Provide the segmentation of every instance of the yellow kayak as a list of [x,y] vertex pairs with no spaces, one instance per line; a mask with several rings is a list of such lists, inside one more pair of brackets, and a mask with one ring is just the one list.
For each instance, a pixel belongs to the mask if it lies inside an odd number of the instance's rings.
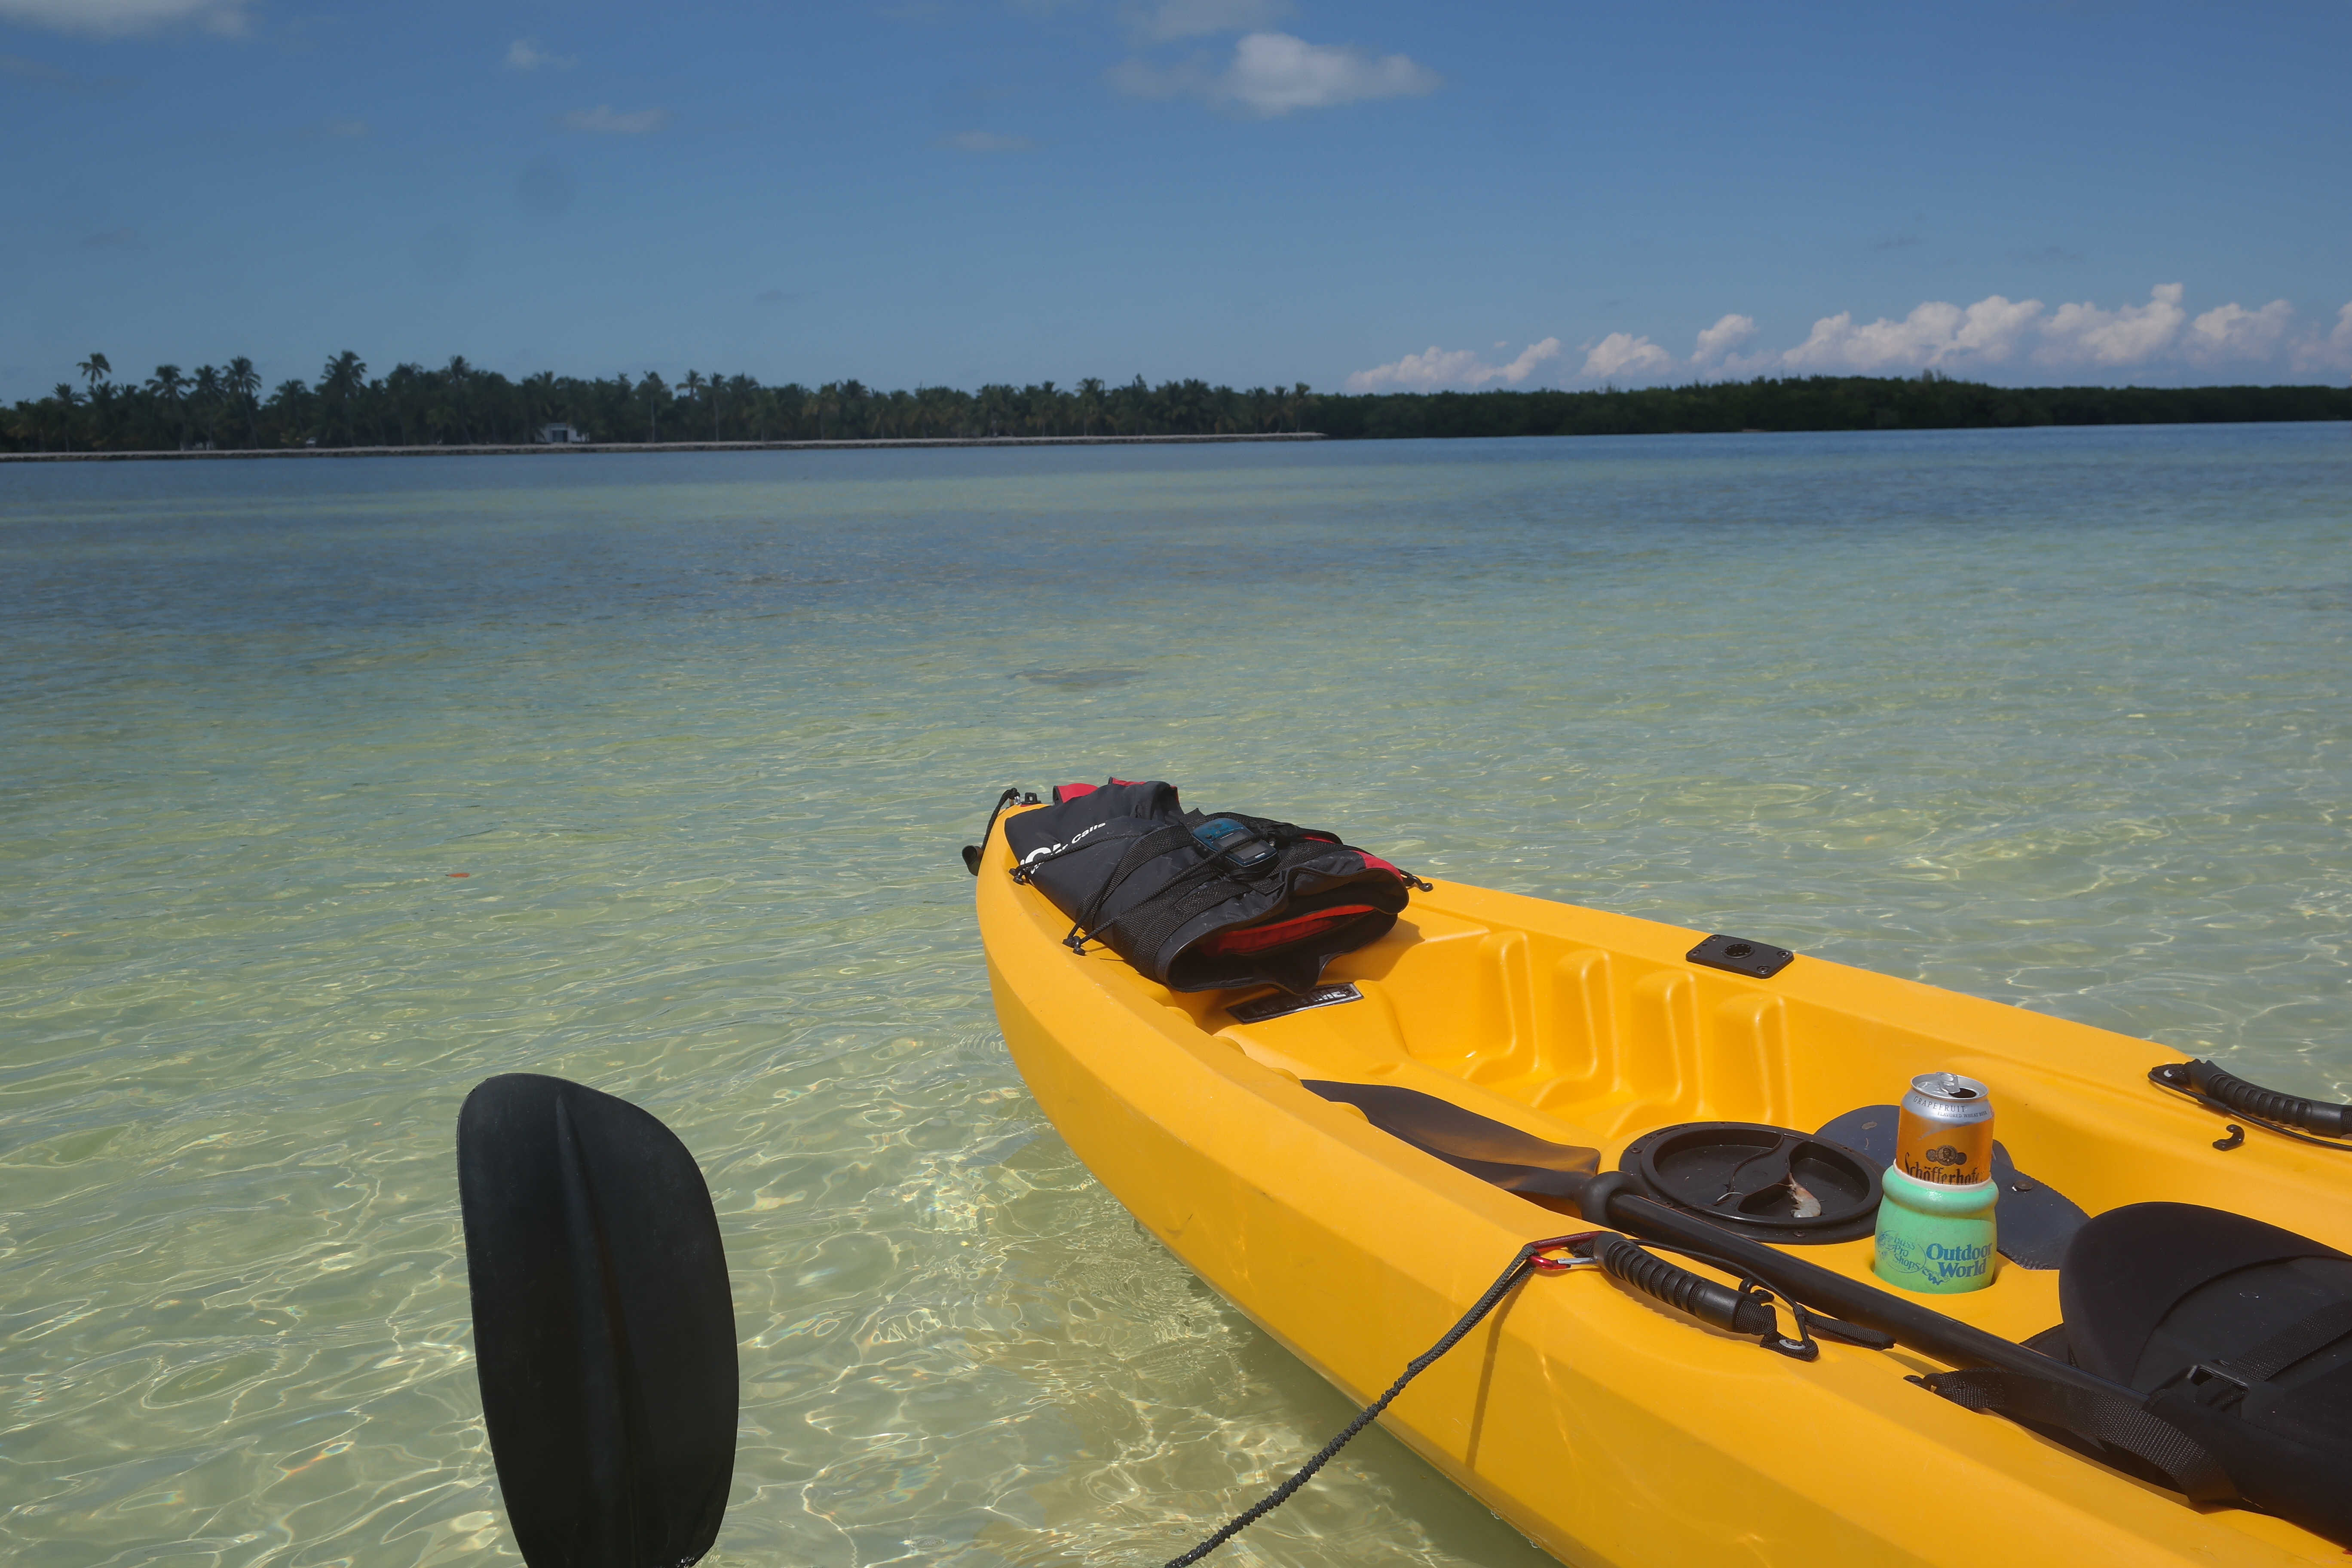
[[[1366,1402],[1454,1322],[1525,1243],[1589,1226],[1559,1202],[1506,1190],[1381,1131],[1332,1085],[1414,1090],[1550,1145],[1593,1150],[1607,1172],[1644,1132],[1710,1120],[1816,1130],[1857,1108],[1896,1100],[1914,1075],[1948,1069],[1989,1085],[2014,1163],[2092,1214],[2156,1199],[2233,1210],[2352,1251],[2351,1155],[2263,1134],[2220,1153],[2221,1119],[2148,1083],[2149,1069],[2183,1059],[2160,1046],[1807,957],[1761,979],[1691,962],[1701,931],[1444,881],[1418,894],[1389,936],[1332,963],[1323,978],[1354,998],[1242,1023],[1235,993],[1171,993],[1102,948],[1076,955],[1062,941],[1070,924],[1035,888],[1015,883],[1001,820],[982,849],[976,898],[996,1009],[1012,1054],[1042,1109],[1108,1190],[1225,1299],[1349,1396]],[[1920,1353],[1823,1342],[1817,1360],[1801,1363],[1672,1310],[1595,1269],[1529,1279],[1381,1417],[1393,1434],[1532,1540],[1568,1563],[1962,1565],[2343,1563],[2346,1550],[2279,1518],[2239,1508],[2203,1509],[1996,1415],[1971,1413],[1906,1379],[1944,1369]],[[2003,1262],[1983,1289],[1912,1299],[2008,1341],[2022,1342],[2060,1323],[2058,1271]],[[1856,1280],[1876,1284],[1866,1236],[1786,1250]]]

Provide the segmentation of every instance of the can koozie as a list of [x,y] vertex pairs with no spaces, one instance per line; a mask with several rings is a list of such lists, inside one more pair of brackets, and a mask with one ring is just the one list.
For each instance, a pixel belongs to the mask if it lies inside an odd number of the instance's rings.
[[1952,1294],[1981,1289],[1992,1282],[1998,1267],[1996,1215],[1998,1184],[1990,1179],[1964,1187],[1916,1180],[1892,1167],[1882,1177],[1882,1202],[1877,1215],[1874,1271],[1887,1283],[1916,1293]]

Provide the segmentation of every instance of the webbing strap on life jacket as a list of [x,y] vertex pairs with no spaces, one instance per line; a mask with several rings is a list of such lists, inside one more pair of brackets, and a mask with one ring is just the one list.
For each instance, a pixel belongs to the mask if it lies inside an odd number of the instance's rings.
[[[1076,952],[1083,952],[1088,939],[1099,939],[1101,931],[1120,923],[1117,919],[1098,929],[1093,924],[1114,892],[1139,868],[1155,859],[1194,842],[1190,826],[1175,823],[1136,837],[1099,888],[1076,915],[1070,933],[1063,941]],[[1179,874],[1178,881],[1201,870],[1199,866]]]
[[[1152,952],[1200,912],[1257,888],[1269,887],[1278,880],[1286,866],[1298,858],[1292,853],[1295,847],[1312,842],[1315,854],[1328,847],[1346,847],[1324,836],[1310,835],[1288,824],[1267,824],[1260,830],[1277,851],[1263,871],[1248,876],[1238,875],[1220,858],[1211,857],[1189,868],[1099,928],[1088,928],[1087,937],[1107,942],[1106,933],[1116,928],[1129,950]],[[1107,900],[1108,887],[1090,903],[1089,911],[1098,910]],[[1123,860],[1112,886],[1130,869]],[[1191,827],[1181,829],[1186,841],[1192,841]]]
[[1237,879],[1213,861],[1193,868],[1149,898],[1129,908],[1102,929],[1105,932],[1116,926],[1128,944],[1138,951],[1152,951],[1203,910],[1243,893],[1258,883]]
[[1968,1409],[2003,1415],[2028,1424],[2055,1427],[2113,1447],[2149,1466],[2194,1504],[2237,1501],[2241,1494],[2213,1455],[2186,1433],[2132,1402],[2068,1384],[2000,1368],[1978,1367],[1907,1379]]

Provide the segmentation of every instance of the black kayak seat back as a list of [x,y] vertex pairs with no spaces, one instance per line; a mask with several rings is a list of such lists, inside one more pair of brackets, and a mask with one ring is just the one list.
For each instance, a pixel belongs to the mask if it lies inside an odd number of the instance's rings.
[[2069,1358],[2084,1370],[2151,1394],[2200,1363],[2252,1378],[2230,1401],[2241,1419],[2352,1446],[2352,1258],[2305,1237],[2245,1216],[2192,1205],[2148,1202],[2112,1211],[2083,1227],[2069,1249],[2059,1289]]
[[2028,1341],[2028,1346],[2118,1385],[2116,1397],[2090,1394],[2011,1369],[1970,1368],[1916,1380],[1971,1409],[1998,1413],[2138,1478],[2182,1492],[2195,1506],[2238,1505],[2273,1513],[2344,1546],[2352,1543],[2352,1258],[2316,1241],[2252,1218],[2195,1205],[2153,1201],[2114,1209],[2082,1225],[2068,1246],[2059,1281],[2063,1324]]

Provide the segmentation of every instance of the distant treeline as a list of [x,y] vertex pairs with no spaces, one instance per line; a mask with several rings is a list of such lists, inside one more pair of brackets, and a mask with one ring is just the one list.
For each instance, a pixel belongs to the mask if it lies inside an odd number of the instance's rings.
[[1929,371],[1915,378],[1820,376],[1627,390],[1400,394],[1323,397],[1316,426],[1336,439],[1935,428],[2280,421],[2352,420],[2352,389],[2325,386],[2100,387],[2002,387],[1955,379]]
[[404,363],[376,378],[352,352],[329,359],[316,384],[288,379],[266,394],[249,359],[185,372],[167,363],[144,381],[115,381],[107,357],[95,353],[79,366],[84,387],[61,382],[47,398],[21,401],[0,416],[0,449],[32,451],[524,444],[553,424],[569,426],[575,439],[618,443],[1087,435],[1247,434],[1297,431],[1316,399],[1306,385],[1241,392],[1192,379],[1150,387],[1139,376],[1127,385],[989,384],[971,394],[938,386],[885,393],[856,382],[766,386],[749,375],[687,374],[672,384],[656,374],[588,380],[541,373],[516,381],[456,358],[437,369]]
[[515,381],[455,358],[438,369],[402,363],[378,377],[352,352],[329,359],[315,384],[293,378],[266,392],[249,359],[185,372],[167,363],[144,381],[117,381],[104,354],[79,363],[80,380],[0,412],[0,450],[45,451],[520,444],[559,424],[594,442],[730,441],[1012,436],[1256,434],[1308,429],[1343,439],[1864,429],[2352,419],[2352,389],[2324,386],[2004,388],[1926,373],[1916,378],[1820,376],[1629,390],[1317,395],[1306,384],[1242,391],[1202,382],[987,384],[972,394],[940,386],[884,393],[855,382],[766,386],[749,375],[560,377],[547,371]]

